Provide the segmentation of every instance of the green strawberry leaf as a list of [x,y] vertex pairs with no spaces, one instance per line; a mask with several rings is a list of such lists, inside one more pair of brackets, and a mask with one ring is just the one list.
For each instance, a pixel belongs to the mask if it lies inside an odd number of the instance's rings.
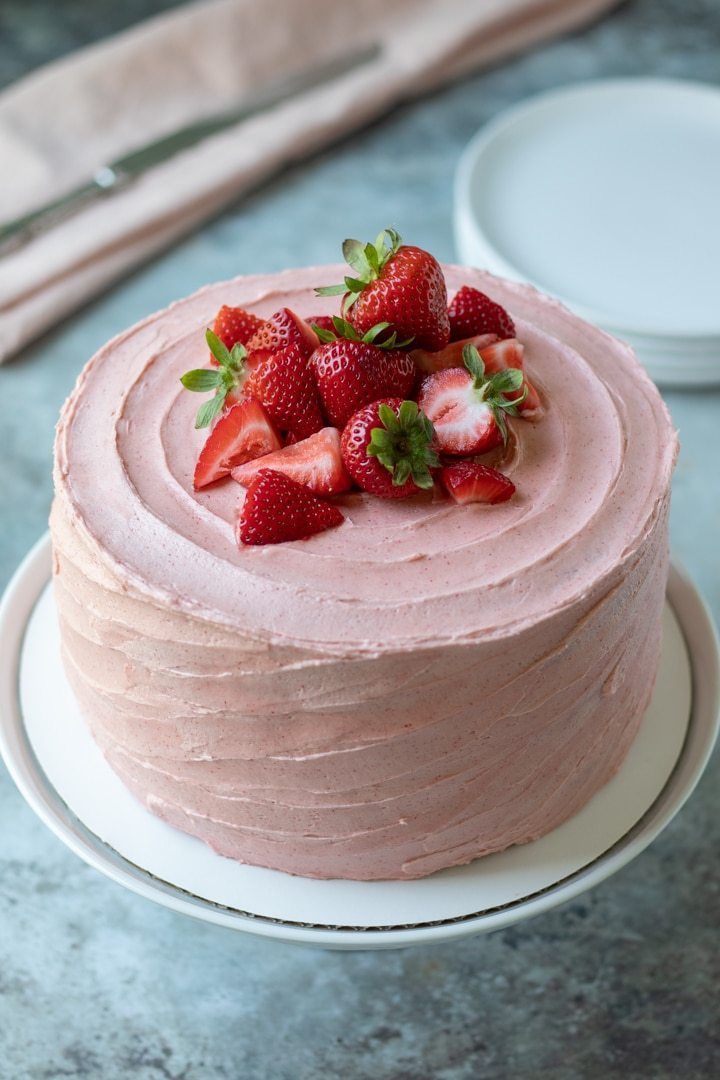
[[380,258],[378,250],[374,244],[370,243],[365,245],[364,252],[365,258],[374,277],[378,276],[381,268],[380,263]]
[[219,366],[215,369],[196,369],[185,373],[180,380],[185,388],[194,392],[207,392],[215,389],[215,395],[201,406],[196,417],[195,428],[206,428],[222,409],[228,393],[232,390],[242,385],[245,377],[245,359],[248,352],[242,344],[236,342],[230,350],[213,331],[208,328],[205,334],[206,342]]
[[207,343],[213,356],[221,366],[229,366],[231,363],[231,357],[230,352],[223,342],[212,330],[208,328],[205,335]]
[[342,249],[343,255],[346,261],[360,278],[365,282],[369,281],[372,273],[372,267],[368,259],[366,252],[366,247],[361,241],[354,239],[345,239],[342,245]]
[[346,310],[354,304],[365,286],[378,278],[387,262],[397,253],[402,241],[396,230],[389,228],[380,232],[373,243],[364,244],[358,240],[350,238],[343,241],[342,250],[346,261],[357,276],[345,278],[344,284],[319,287],[314,288],[317,296],[331,296],[345,294],[343,305]]
[[481,356],[476,347],[471,344],[466,344],[463,349],[462,354],[464,365],[473,378],[477,385],[481,385],[485,378],[485,366]]
[[185,373],[181,376],[180,380],[184,387],[189,390],[195,392],[206,392],[213,389],[219,388],[223,383],[223,376],[222,372],[216,369],[195,369]]
[[524,381],[524,376],[522,370],[511,368],[499,372],[490,377],[490,381],[493,391],[499,393],[503,394],[520,390]]
[[316,323],[311,323],[311,327],[320,341],[324,343],[329,343],[336,340],[336,336],[333,332],[320,327]]
[[332,319],[337,336],[343,338],[350,340],[360,340],[358,335],[354,328],[349,322],[338,316],[333,316]]
[[217,415],[220,413],[225,403],[226,393],[222,391],[218,391],[215,396],[201,406],[197,414],[195,424],[195,429],[201,429],[209,426]]
[[396,411],[386,404],[379,405],[378,418],[383,426],[372,428],[366,454],[373,456],[392,474],[393,486],[403,486],[410,478],[418,488],[430,489],[434,483],[430,469],[439,465],[439,458],[432,445],[435,435],[432,424],[413,401],[407,400]]
[[345,284],[340,284],[338,285],[334,285],[322,287],[316,287],[314,291],[317,296],[330,296],[341,295],[347,291]]
[[386,330],[391,325],[387,322],[380,322],[369,329],[362,337],[362,341],[369,344],[373,344],[376,338]]

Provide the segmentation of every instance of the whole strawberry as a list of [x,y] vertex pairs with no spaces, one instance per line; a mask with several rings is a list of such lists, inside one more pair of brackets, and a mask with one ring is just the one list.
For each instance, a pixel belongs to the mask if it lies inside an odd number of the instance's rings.
[[292,436],[293,440],[301,440],[320,430],[324,425],[319,396],[306,353],[300,345],[295,344],[275,351],[257,351],[250,356],[256,361],[244,384],[245,393],[253,396],[262,404],[269,417],[277,429]]
[[364,490],[379,497],[391,499],[406,498],[433,487],[433,478],[430,470],[438,466],[439,460],[432,446],[434,434],[432,425],[415,402],[398,398],[387,398],[365,406],[352,416],[345,427],[341,442],[341,451],[347,470],[355,482]]
[[262,469],[250,484],[236,524],[236,536],[239,543],[247,545],[263,545],[303,539],[341,524],[344,519],[342,513],[334,506],[321,499],[306,487],[280,472],[270,469]]
[[344,295],[343,308],[345,315],[361,336],[380,322],[387,322],[400,338],[411,340],[415,347],[436,350],[442,349],[448,342],[450,333],[445,280],[440,265],[432,255],[420,248],[402,244],[399,234],[394,229],[385,229],[372,244],[348,238],[343,244],[343,254],[355,275],[346,277],[343,284],[316,289],[318,295]]
[[350,324],[335,316],[332,332],[312,324],[322,343],[312,356],[311,363],[325,412],[331,423],[340,428],[344,427],[350,417],[362,406],[385,397],[406,398],[412,391],[416,376],[415,364],[409,353],[393,347],[395,340],[394,332],[381,345],[375,344],[388,330],[387,323],[381,323],[371,329],[361,338]]
[[481,291],[466,285],[460,289],[453,299],[448,309],[450,328],[450,340],[455,341],[479,335],[494,334],[500,339],[515,338],[515,324],[504,308]]
[[[215,318],[213,326],[213,332],[229,351],[236,344],[246,345],[247,341],[264,325],[264,320],[240,307],[223,305],[219,310]],[[217,360],[211,350],[210,361],[217,365]]]

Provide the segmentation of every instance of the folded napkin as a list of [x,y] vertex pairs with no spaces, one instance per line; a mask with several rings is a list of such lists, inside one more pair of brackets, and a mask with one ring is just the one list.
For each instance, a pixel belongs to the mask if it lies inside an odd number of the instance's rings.
[[149,171],[126,188],[97,201],[16,251],[0,256],[0,362],[145,259],[161,251],[269,174],[378,116],[392,106],[550,36],[577,27],[613,5],[618,0],[362,0],[361,10],[355,0],[205,0],[160,16],[39,70],[0,94],[1,219],[7,221],[87,181],[102,164],[193,121],[237,106],[267,85],[376,41],[381,53],[369,63],[207,139]]

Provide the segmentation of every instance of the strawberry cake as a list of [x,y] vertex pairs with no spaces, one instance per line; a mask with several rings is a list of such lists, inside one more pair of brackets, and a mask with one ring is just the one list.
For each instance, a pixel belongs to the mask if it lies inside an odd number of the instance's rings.
[[345,265],[296,270],[211,285],[119,335],[90,359],[62,413],[57,432],[52,530],[55,590],[66,670],[84,717],[113,770],[151,812],[238,861],[313,878],[415,879],[541,837],[574,814],[614,775],[629,749],[651,695],[659,661],[668,558],[667,516],[676,437],[662,400],[628,348],[533,289],[472,269],[444,265],[387,229],[372,243],[344,242]]

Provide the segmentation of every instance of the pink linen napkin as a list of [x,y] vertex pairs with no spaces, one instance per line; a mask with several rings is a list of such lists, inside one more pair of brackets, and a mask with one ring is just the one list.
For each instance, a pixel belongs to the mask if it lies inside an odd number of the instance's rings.
[[0,220],[7,221],[86,181],[104,163],[188,123],[239,104],[264,86],[372,42],[379,42],[382,51],[372,62],[210,138],[146,173],[128,187],[94,203],[12,253],[0,255],[0,362],[144,260],[161,251],[274,171],[375,118],[400,101],[421,94],[548,37],[575,28],[615,4],[618,0],[363,0],[359,19],[357,0],[203,0],[155,18],[39,70],[0,94]]

